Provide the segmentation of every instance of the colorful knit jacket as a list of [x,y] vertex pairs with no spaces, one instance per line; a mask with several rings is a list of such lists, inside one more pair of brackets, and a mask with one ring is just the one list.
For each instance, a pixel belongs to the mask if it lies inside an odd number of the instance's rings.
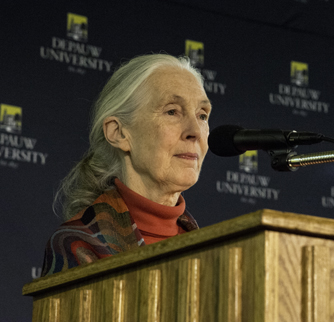
[[[123,252],[135,249],[146,244],[144,240],[125,203],[115,188],[106,192],[97,198],[93,204],[89,207],[80,212],[75,216],[61,225],[51,237],[47,244],[45,252],[42,276],[50,275],[83,264],[88,263]],[[186,209],[185,212],[178,218],[177,223],[183,230],[188,231],[198,229],[197,223]]]

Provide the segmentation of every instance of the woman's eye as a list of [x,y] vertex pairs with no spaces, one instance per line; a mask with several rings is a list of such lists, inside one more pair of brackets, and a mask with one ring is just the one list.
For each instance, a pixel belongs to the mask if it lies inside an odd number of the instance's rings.
[[166,113],[169,115],[175,115],[176,114],[176,110],[174,109],[172,110],[170,110]]
[[208,115],[206,114],[201,114],[200,117],[201,120],[207,120],[208,119]]

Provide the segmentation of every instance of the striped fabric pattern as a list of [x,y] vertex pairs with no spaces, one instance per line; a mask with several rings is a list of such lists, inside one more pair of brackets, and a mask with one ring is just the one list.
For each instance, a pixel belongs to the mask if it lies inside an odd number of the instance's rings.
[[[50,238],[46,246],[42,275],[43,276],[54,274],[82,264],[90,263],[102,258],[108,257],[122,252],[131,250],[145,245],[144,240],[134,221],[131,216],[125,203],[116,189],[112,189],[103,194],[89,207],[85,209],[72,218],[61,225]],[[185,211],[185,213],[178,218],[178,225],[187,231],[198,229],[198,225],[189,212]]]

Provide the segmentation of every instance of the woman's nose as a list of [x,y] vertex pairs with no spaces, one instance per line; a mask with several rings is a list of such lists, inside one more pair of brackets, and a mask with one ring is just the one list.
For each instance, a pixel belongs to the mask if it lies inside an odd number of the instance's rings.
[[185,118],[185,121],[183,135],[183,139],[197,141],[195,140],[199,140],[201,137],[201,129],[200,127],[198,118],[194,115],[195,116],[189,116]]

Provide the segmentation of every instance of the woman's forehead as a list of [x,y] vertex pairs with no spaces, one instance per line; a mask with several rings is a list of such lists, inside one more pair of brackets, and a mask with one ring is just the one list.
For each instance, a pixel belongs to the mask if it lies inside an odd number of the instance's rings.
[[161,83],[170,82],[179,82],[181,78],[183,81],[199,83],[198,79],[189,71],[188,70],[174,67],[164,67],[156,69],[153,73],[152,73],[150,77],[153,82],[157,84]]
[[203,100],[208,100],[204,89],[202,85],[199,81],[191,72],[173,67],[174,68],[166,68],[157,70],[153,73],[148,81],[148,85],[154,89],[154,93],[158,95],[159,97],[176,101],[180,101],[185,99],[187,95],[192,95],[199,96],[203,97]]

